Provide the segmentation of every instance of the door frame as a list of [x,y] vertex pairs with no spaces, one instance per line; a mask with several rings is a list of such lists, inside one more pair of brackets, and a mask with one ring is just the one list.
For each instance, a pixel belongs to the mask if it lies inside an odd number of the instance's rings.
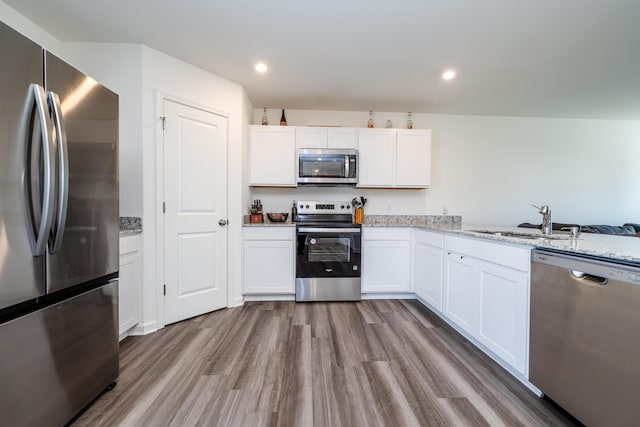
[[[155,185],[156,227],[155,246],[156,292],[157,329],[163,328],[166,324],[164,286],[165,282],[164,265],[165,237],[165,226],[163,209],[164,189],[164,137],[163,120],[164,102],[168,101],[184,105],[191,108],[197,109],[226,118],[228,123],[226,145],[227,143],[227,218],[236,210],[231,208],[232,195],[230,189],[230,164],[229,124],[231,117],[230,112],[158,90],[156,94],[155,123],[155,162],[156,170]],[[227,284],[227,303],[226,308],[233,306],[233,289],[230,284],[234,258],[231,251],[231,241],[232,233],[227,230]]]

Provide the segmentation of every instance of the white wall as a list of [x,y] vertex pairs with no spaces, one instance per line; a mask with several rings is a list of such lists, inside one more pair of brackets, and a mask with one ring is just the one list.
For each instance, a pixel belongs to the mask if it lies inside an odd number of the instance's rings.
[[[551,206],[554,221],[587,224],[608,224],[619,225],[625,222],[640,222],[640,168],[636,167],[640,154],[640,121],[615,121],[420,114],[414,114],[414,127],[433,129],[432,188],[425,190],[389,190],[329,189],[270,189],[253,188],[243,208],[246,213],[250,199],[261,198],[267,210],[290,211],[291,200],[317,197],[349,199],[352,194],[362,194],[370,199],[365,213],[441,213],[445,206],[449,213],[461,214],[465,223],[507,225],[516,225],[522,222],[540,223],[541,217],[530,204],[547,204]],[[286,110],[288,125],[329,125],[365,127],[369,112]],[[376,112],[376,126],[382,127],[389,117],[396,128],[406,124],[406,113],[384,113]],[[281,113],[280,109],[269,109],[269,124],[278,124]],[[252,123],[259,123],[263,109],[255,108]]]
[[229,257],[232,268],[227,272],[230,286],[228,301],[229,305],[236,305],[242,303],[240,262],[241,252],[241,223],[233,219],[241,217],[240,207],[243,190],[242,155],[247,142],[247,126],[251,108],[243,88],[239,85],[219,77],[148,47],[143,47],[142,73],[143,91],[142,119],[143,133],[142,143],[143,221],[145,231],[144,242],[144,329],[151,330],[164,324],[164,301],[161,291],[162,261],[161,256],[162,242],[158,241],[159,229],[158,216],[161,211],[161,202],[156,195],[156,147],[159,143],[158,134],[161,130],[159,118],[161,114],[157,107],[158,97],[163,95],[193,103],[210,109],[228,117],[228,125],[229,209],[228,216],[231,220],[227,229],[229,242]]
[[62,43],[62,50],[65,59],[119,95],[119,178],[120,200],[120,216],[134,216],[141,217],[143,210],[142,202],[143,198],[142,163],[142,118],[143,114],[142,93],[142,45],[124,44],[89,43]]
[[59,40],[16,11],[5,3],[0,0],[0,20],[14,29],[57,55],[60,55],[61,49]]

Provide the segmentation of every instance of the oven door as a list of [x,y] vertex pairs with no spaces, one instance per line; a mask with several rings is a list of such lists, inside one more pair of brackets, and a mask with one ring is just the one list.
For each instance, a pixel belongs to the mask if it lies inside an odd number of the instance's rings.
[[361,247],[361,229],[356,227],[336,228],[305,227],[301,226],[298,230],[297,235],[296,277],[360,277]]

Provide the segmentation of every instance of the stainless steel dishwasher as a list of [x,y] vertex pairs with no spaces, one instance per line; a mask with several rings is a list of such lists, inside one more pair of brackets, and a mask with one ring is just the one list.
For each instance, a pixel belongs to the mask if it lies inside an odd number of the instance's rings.
[[541,250],[534,250],[532,255],[530,324],[530,381],[549,397],[587,426],[637,426],[640,420],[640,267],[615,263],[597,259],[573,256]]

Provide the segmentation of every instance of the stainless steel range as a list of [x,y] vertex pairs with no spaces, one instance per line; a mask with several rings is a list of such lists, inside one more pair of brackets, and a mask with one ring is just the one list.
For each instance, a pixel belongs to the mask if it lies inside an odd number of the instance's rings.
[[351,204],[346,201],[296,201],[297,214],[294,219],[297,223],[296,282],[296,301],[352,301],[361,299],[361,225],[353,223]]

